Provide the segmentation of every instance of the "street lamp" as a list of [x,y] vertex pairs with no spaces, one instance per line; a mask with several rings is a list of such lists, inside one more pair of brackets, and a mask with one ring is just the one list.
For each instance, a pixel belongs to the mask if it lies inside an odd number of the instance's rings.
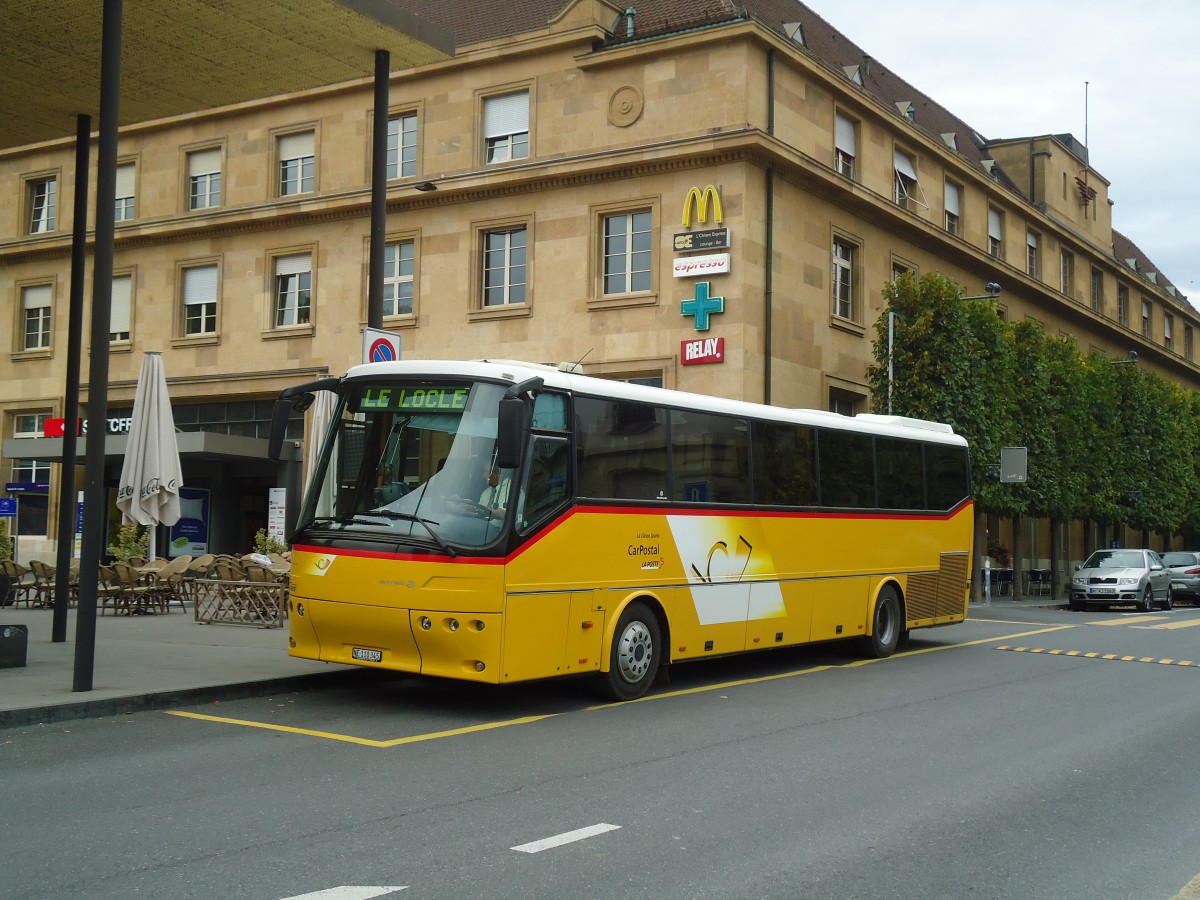
[[[893,360],[894,330],[896,316],[895,311],[888,309],[888,342],[887,346],[888,362],[888,414],[892,414],[893,384],[894,377]],[[990,282],[985,285],[986,294],[973,296],[959,296],[958,301],[973,301],[999,298],[1001,291],[1000,283]],[[1132,353],[1134,359],[1136,359],[1136,353]]]

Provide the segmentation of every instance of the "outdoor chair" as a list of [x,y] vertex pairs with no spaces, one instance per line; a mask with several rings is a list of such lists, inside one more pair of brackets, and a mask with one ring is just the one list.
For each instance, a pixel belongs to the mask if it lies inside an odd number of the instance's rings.
[[120,588],[119,606],[130,614],[147,611],[154,605],[162,609],[164,605],[156,595],[153,584],[132,566],[126,563],[116,562],[112,566]]
[[16,606],[19,602],[24,601],[27,607],[31,605],[36,592],[31,569],[17,563],[10,559],[0,560],[0,570],[7,578],[7,590],[3,598],[0,598],[0,606]]
[[111,566],[99,565],[97,580],[97,603],[99,614],[103,615],[106,607],[111,606],[114,615],[118,612],[123,595],[122,586],[115,572]]
[[37,604],[44,607],[53,604],[56,581],[56,574],[55,567],[40,560],[31,560],[30,565],[33,575],[33,588],[36,595],[35,599]]
[[164,565],[152,575],[152,583],[165,611],[169,612],[171,602],[176,599],[180,604],[182,610],[186,611],[185,598],[186,588],[184,584],[188,567],[192,561],[192,556],[185,555],[177,557]]

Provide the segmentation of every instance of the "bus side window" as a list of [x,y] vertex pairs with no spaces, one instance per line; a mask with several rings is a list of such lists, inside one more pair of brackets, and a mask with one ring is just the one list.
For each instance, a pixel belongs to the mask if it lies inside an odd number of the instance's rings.
[[535,437],[529,466],[520,496],[517,517],[518,526],[521,531],[526,531],[544,521],[565,504],[569,494],[569,443],[567,439],[540,435]]

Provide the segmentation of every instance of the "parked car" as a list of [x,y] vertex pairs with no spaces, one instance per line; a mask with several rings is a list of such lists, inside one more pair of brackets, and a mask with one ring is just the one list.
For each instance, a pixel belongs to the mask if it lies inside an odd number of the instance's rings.
[[1102,605],[1137,604],[1141,611],[1151,611],[1156,605],[1165,610],[1172,608],[1172,575],[1157,552],[1147,549],[1109,549],[1094,551],[1076,571],[1072,579],[1069,602],[1071,609],[1085,609],[1090,605]]
[[1187,600],[1200,607],[1200,552],[1192,551],[1173,551],[1164,553],[1162,557],[1165,566],[1171,571],[1172,598]]

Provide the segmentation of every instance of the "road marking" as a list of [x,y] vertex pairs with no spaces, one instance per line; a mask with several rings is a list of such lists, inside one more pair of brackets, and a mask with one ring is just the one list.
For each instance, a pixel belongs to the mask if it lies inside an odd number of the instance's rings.
[[1200,626],[1200,619],[1190,619],[1181,621],[1173,622],[1150,626],[1149,629],[1173,630]]
[[589,826],[513,847],[509,849],[526,853],[536,853],[586,839],[601,834],[620,829],[621,826],[604,823],[600,823],[595,825]]
[[[828,664],[780,673],[652,694],[622,703],[606,703],[585,707],[577,711],[587,712],[620,709],[630,703],[639,703],[718,691],[834,670],[854,668],[901,658],[1022,638],[1077,627],[1071,623],[1013,634],[905,651],[885,659],[872,658],[852,661],[840,664]],[[178,710],[166,710],[166,714],[183,718],[287,733],[338,741],[375,748],[390,748],[518,725],[529,724],[566,714],[555,713],[517,718],[387,740],[378,740],[331,732]]]
[[407,886],[360,886],[351,885],[342,886],[285,898],[281,900],[367,900],[403,890],[407,890]]
[[1138,625],[1142,623],[1162,620],[1168,617],[1158,616],[1149,616],[1130,614],[1131,618],[1125,618],[1085,623],[1090,625],[1105,626],[1120,626],[1133,624]]
[[1052,655],[1059,655],[1100,660],[1150,663],[1180,667],[1193,667],[1200,668],[1200,662],[1195,662],[1188,660],[1161,659],[1152,657],[1140,657],[1129,655],[1119,656],[1113,653],[1085,652],[1076,650],[1070,651],[1063,650],[1002,645],[994,648],[1003,651]]
[[531,716],[464,727],[388,740],[377,740],[330,732],[245,720],[175,710],[165,711],[169,715],[200,720],[316,737],[378,748],[386,748],[518,725],[527,724],[558,716],[559,713]]

